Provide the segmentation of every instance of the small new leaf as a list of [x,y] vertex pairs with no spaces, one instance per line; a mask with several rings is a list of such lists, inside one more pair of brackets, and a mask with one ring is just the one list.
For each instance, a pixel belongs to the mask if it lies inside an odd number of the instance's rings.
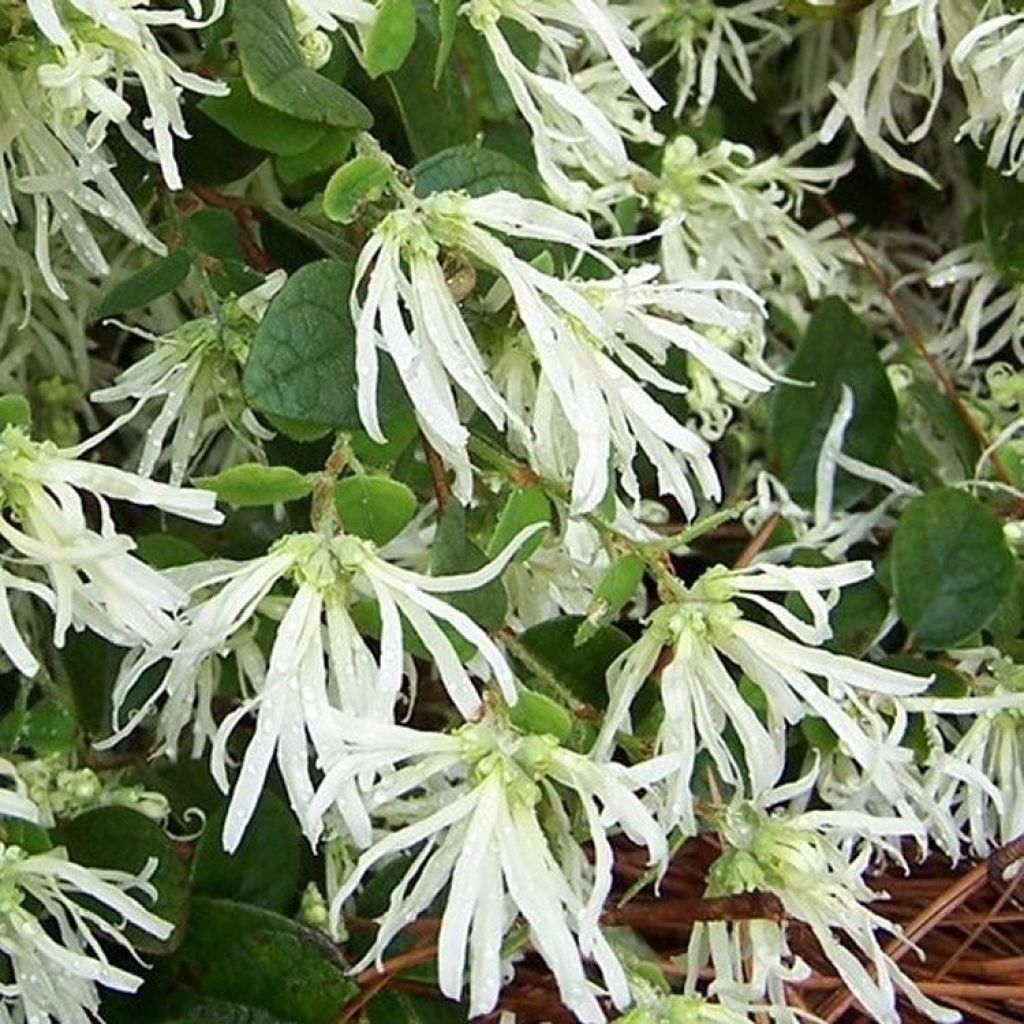
[[265,466],[254,462],[233,467],[213,476],[196,478],[194,482],[197,487],[215,492],[219,500],[236,508],[267,506],[301,499],[309,495],[314,487],[313,479],[289,467],[279,466]]

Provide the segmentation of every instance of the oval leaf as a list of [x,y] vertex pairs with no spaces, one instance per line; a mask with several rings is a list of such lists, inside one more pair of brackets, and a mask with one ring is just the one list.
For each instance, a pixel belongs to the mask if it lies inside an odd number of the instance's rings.
[[253,97],[272,108],[302,120],[344,128],[367,129],[373,124],[372,115],[362,103],[339,85],[307,66],[303,58],[292,17],[284,0],[235,0],[233,7],[234,28],[243,75]]
[[103,807],[88,812],[61,824],[55,835],[56,842],[66,847],[72,860],[90,867],[119,869],[136,875],[141,873],[152,858],[158,866],[150,881],[158,893],[156,903],[147,907],[155,914],[177,927],[165,943],[131,927],[127,933],[133,946],[142,952],[165,953],[176,946],[182,937],[180,926],[185,918],[189,898],[188,867],[160,825],[139,813],[124,807]]
[[[290,420],[298,440],[301,428],[358,430],[362,427],[356,403],[355,332],[349,309],[349,295],[353,284],[351,266],[342,260],[330,259],[305,265],[292,276],[271,303],[254,337],[242,380],[248,403],[286,427]],[[409,405],[392,363],[382,355],[377,407],[383,424],[406,413]]]
[[417,19],[414,0],[382,0],[367,35],[364,50],[364,66],[371,79],[398,70],[406,60],[415,40]]
[[417,506],[416,496],[405,484],[387,478],[361,475],[344,479],[335,486],[335,498],[338,511],[344,530],[383,545],[399,534],[414,516]]
[[[549,523],[551,515],[551,505],[543,489],[537,486],[514,489],[506,502],[487,548],[488,557],[493,558],[500,554],[522,530],[536,523]],[[514,556],[516,561],[525,562],[540,546],[547,535],[547,531],[539,531],[525,542]]]
[[[805,336],[785,372],[788,378],[811,383],[811,387],[779,384],[772,403],[767,439],[770,455],[778,465],[781,478],[795,499],[807,505],[814,501],[816,467],[823,440],[837,408],[843,384],[851,388],[856,408],[846,431],[844,452],[873,465],[884,463],[894,440],[897,416],[896,398],[867,329],[839,298],[827,298],[818,306],[809,324]],[[848,504],[866,490],[867,483],[839,472],[835,491],[837,503]]]
[[1013,582],[1014,561],[996,515],[970,495],[954,489],[939,489],[909,503],[895,532],[892,551],[892,577],[895,600],[901,618],[924,648],[947,648],[967,639],[995,615]]
[[233,467],[214,476],[196,478],[193,482],[198,487],[215,492],[219,500],[237,508],[264,506],[301,499],[309,495],[314,487],[314,480],[289,467],[269,466],[253,463]]
[[361,203],[379,198],[390,179],[390,170],[385,161],[375,156],[359,156],[350,161],[336,171],[329,180],[324,192],[323,201],[324,214],[331,220],[340,223],[347,223],[352,220]]
[[142,307],[171,292],[185,280],[190,268],[189,254],[183,249],[177,249],[166,256],[153,260],[140,270],[123,281],[113,286],[106,294],[97,308],[95,316],[100,318],[126,312]]

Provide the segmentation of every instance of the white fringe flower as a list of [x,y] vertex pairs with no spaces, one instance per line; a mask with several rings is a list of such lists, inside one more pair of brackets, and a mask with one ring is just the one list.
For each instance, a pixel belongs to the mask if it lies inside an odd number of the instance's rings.
[[[667,820],[692,834],[696,829],[691,781],[699,751],[706,750],[722,780],[757,797],[779,781],[785,766],[787,729],[809,714],[822,717],[851,757],[873,776],[879,788],[895,802],[903,797],[898,766],[913,756],[888,739],[867,734],[842,703],[846,699],[870,716],[862,697],[873,695],[896,697],[922,692],[929,681],[817,648],[832,635],[828,617],[841,589],[871,576],[871,563],[859,562],[825,568],[785,568],[766,564],[747,570],[712,569],[653,614],[642,638],[617,659],[608,672],[610,702],[594,751],[596,757],[611,756],[617,731],[630,729],[629,709],[646,680],[653,675],[667,647],[671,656],[660,672],[660,692],[665,714],[658,735],[658,751],[672,756],[676,766],[664,801]],[[766,704],[764,721],[746,700],[726,663],[734,665],[762,690]],[[792,613],[784,604],[761,595],[772,593],[798,593],[812,616],[810,623]],[[745,617],[740,602],[749,602],[776,620],[794,639]],[[742,741],[743,767],[723,734],[728,723]]]
[[[230,851],[237,847],[259,798],[272,760],[277,759],[293,808],[312,842],[323,827],[308,811],[312,794],[309,741],[319,751],[325,717],[333,707],[366,721],[391,721],[407,671],[403,618],[433,660],[439,677],[460,714],[471,719],[482,705],[470,675],[492,677],[508,701],[516,700],[510,668],[494,642],[471,618],[435,595],[472,591],[497,578],[534,528],[520,533],[496,559],[476,572],[431,578],[394,566],[379,557],[371,543],[349,535],[293,534],[278,540],[268,555],[243,563],[206,563],[185,569],[176,576],[193,594],[217,588],[184,613],[177,638],[170,644],[156,644],[126,660],[115,688],[115,713],[148,669],[166,659],[170,662],[158,686],[113,739],[129,733],[161,701],[165,701],[160,732],[168,749],[176,744],[193,706],[209,707],[215,659],[232,650],[237,654],[243,682],[252,687],[242,704],[225,719],[216,734],[211,762],[213,774],[223,789],[228,791],[227,743],[236,728],[251,712],[256,711],[255,733],[246,750],[225,820],[224,845]],[[279,621],[266,668],[256,651],[237,645],[237,638],[277,584],[289,579],[298,587],[292,598],[270,600],[271,610]],[[379,656],[373,653],[350,615],[350,606],[363,599],[377,602],[381,625]],[[477,659],[466,668],[442,623],[477,651]]]
[[228,432],[227,442],[215,467],[218,471],[237,461],[234,456],[263,458],[262,443],[273,436],[246,406],[242,391],[241,376],[254,332],[271,298],[285,282],[282,271],[241,297],[224,303],[216,315],[190,321],[166,335],[154,336],[135,328],[131,330],[153,342],[153,351],[127,368],[113,385],[93,392],[92,401],[102,403],[129,401],[143,403],[162,398],[161,407],[146,431],[137,472],[144,477],[152,476],[163,458],[169,463],[169,483],[180,486],[195,461],[201,458]]
[[[520,914],[530,929],[531,941],[553,973],[563,1002],[586,1024],[605,1021],[596,998],[597,988],[584,973],[583,958],[595,960],[615,1005],[624,1006],[631,998],[624,970],[599,927],[599,917],[612,884],[612,851],[607,832],[616,823],[634,843],[646,845],[651,864],[663,864],[667,854],[666,838],[635,792],[655,780],[664,767],[653,761],[629,769],[617,764],[600,765],[559,745],[552,736],[524,735],[489,718],[447,736],[337,717],[327,726],[328,739],[323,757],[325,776],[315,807],[324,812],[333,804],[365,844],[369,822],[352,821],[359,810],[380,814],[433,783],[440,787],[439,809],[375,842],[362,856],[332,902],[332,920],[336,925],[344,903],[376,865],[402,852],[419,847],[405,878],[394,888],[375,941],[356,971],[381,958],[393,938],[450,886],[438,939],[439,988],[453,1000],[461,997],[468,960],[470,1015],[493,1010],[502,982],[502,941]],[[592,864],[572,832],[567,796],[579,801],[593,851]],[[382,777],[356,796],[360,776]]]
[[[865,906],[881,897],[862,880],[872,858],[874,837],[898,833],[902,823],[859,814],[823,811],[794,815],[769,815],[752,803],[735,803],[724,809],[717,824],[726,848],[709,870],[707,896],[722,896],[753,891],[771,894],[780,899],[785,919],[805,924],[852,994],[872,1018],[882,1024],[899,1024],[897,992],[929,1019],[951,1024],[961,1016],[929,1000],[880,945],[878,933],[900,935],[898,926]],[[805,979],[811,968],[788,948],[785,923],[764,918],[743,922],[742,928],[724,920],[695,925],[686,960],[687,989],[693,991],[702,968],[709,962],[715,975],[709,990],[726,1005],[742,1010],[767,998],[772,1005],[772,1018],[787,1024],[797,1024],[803,1014],[787,1006],[786,983]],[[835,837],[849,837],[861,843],[860,851],[851,858],[837,844]]]
[[[603,0],[570,0],[557,4],[532,4],[517,0],[472,0],[466,5],[469,21],[482,35],[519,110],[530,129],[539,173],[554,195],[571,208],[586,207],[591,189],[585,182],[572,180],[563,170],[564,152],[568,150],[574,163],[596,173],[599,181],[620,175],[628,162],[622,137],[606,113],[576,85],[569,64],[568,55],[585,43],[595,51],[605,53],[626,83],[651,110],[658,110],[665,104],[630,51],[638,42],[613,6]],[[502,32],[502,22],[515,22],[534,35],[541,46],[536,71],[517,56]]]
[[674,112],[677,118],[685,112],[698,122],[702,120],[715,97],[720,69],[744,96],[754,101],[754,64],[767,50],[776,48],[788,39],[783,26],[768,16],[777,9],[777,0],[751,0],[725,5],[709,0],[632,0],[626,8],[635,32],[643,40],[653,39],[671,46],[671,56],[678,66]]
[[[170,615],[186,602],[186,594],[130,553],[135,545],[129,537],[116,532],[108,501],[123,500],[208,524],[218,524],[222,521],[213,493],[179,488],[145,480],[119,469],[80,458],[120,424],[73,448],[60,449],[50,443],[33,441],[19,427],[7,426],[0,435],[0,534],[19,557],[19,566],[39,567],[46,579],[46,584],[0,569],[0,645],[22,673],[34,675],[38,663],[22,640],[10,614],[6,588],[28,592],[54,609],[53,633],[55,646],[62,647],[69,627],[88,627],[121,646],[165,642],[176,631]],[[83,500],[88,495],[99,506],[99,531],[89,525]]]
[[[641,449],[657,468],[662,493],[675,497],[691,517],[697,507],[685,470],[692,472],[706,496],[716,498],[721,491],[702,438],[673,419],[642,385],[684,390],[655,369],[674,348],[689,354],[712,372],[751,391],[766,391],[769,382],[702,337],[700,330],[756,331],[758,308],[755,296],[726,282],[686,280],[671,284],[655,284],[656,269],[650,266],[602,280],[563,280],[521,259],[500,236],[564,244],[585,252],[599,244],[588,223],[546,205],[504,191],[478,198],[440,192],[388,215],[360,255],[351,305],[355,322],[360,415],[372,437],[383,439],[376,413],[377,348],[389,350],[415,406],[421,427],[456,472],[456,493],[467,498],[472,478],[466,449],[467,433],[457,416],[453,384],[462,388],[498,427],[508,422],[512,432],[540,462],[540,471],[572,476],[572,509],[580,513],[595,509],[610,488],[609,459],[622,474],[625,491],[636,501],[641,494],[631,465]],[[458,253],[501,278],[486,300],[492,310],[512,299],[540,372],[535,386],[516,390],[530,405],[514,410],[497,389],[437,265],[438,246]],[[748,304],[745,310],[726,305],[722,296]]]
[[[97,985],[116,991],[134,993],[143,981],[138,975],[111,963],[99,942],[100,938],[136,955],[122,929],[130,925],[161,941],[170,937],[172,926],[145,908],[133,893],[154,901],[156,893],[149,880],[157,864],[152,860],[138,878],[125,872],[84,867],[69,861],[62,849],[31,855],[15,845],[0,846],[0,955],[6,958],[10,973],[0,989],[0,1016],[41,1024],[94,1024],[99,1008]],[[56,923],[56,937],[40,923],[37,913],[51,918]],[[97,906],[114,913],[116,924],[97,910]]]

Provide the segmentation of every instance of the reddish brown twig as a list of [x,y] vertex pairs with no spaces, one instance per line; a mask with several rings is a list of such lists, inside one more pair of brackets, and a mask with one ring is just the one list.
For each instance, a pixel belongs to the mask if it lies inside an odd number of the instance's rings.
[[444,464],[439,454],[422,431],[420,433],[422,447],[431,479],[435,497],[439,510],[443,510],[452,496],[451,489]]
[[259,221],[251,206],[240,199],[223,193],[211,187],[190,182],[188,187],[193,194],[209,207],[226,210],[233,216],[238,224],[240,241],[247,263],[260,273],[268,273],[277,268],[277,263],[257,242]]

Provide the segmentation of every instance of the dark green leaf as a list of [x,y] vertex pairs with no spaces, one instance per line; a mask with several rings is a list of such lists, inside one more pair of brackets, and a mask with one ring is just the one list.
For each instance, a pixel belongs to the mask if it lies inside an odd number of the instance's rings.
[[[867,329],[839,298],[827,298],[818,306],[807,328],[806,335],[785,372],[788,378],[811,383],[812,387],[778,384],[771,407],[767,438],[769,453],[795,500],[809,505],[815,497],[815,471],[822,443],[838,405],[844,384],[852,390],[855,408],[845,436],[844,452],[871,464],[884,464],[893,442],[897,413],[896,398]],[[863,493],[868,484],[840,471],[836,484],[836,501],[846,505]]]
[[276,155],[293,155],[308,150],[325,135],[325,126],[298,119],[254,99],[243,79],[235,78],[228,81],[229,95],[205,97],[199,105],[203,113],[244,143]]
[[193,563],[205,560],[208,556],[204,551],[189,541],[167,533],[151,533],[137,537],[137,555],[150,565],[159,569],[164,569]]
[[[468,536],[464,509],[458,502],[449,501],[440,515],[433,546],[431,569],[434,576],[471,572],[480,568],[488,561],[487,556]],[[447,601],[464,612],[485,628],[495,629],[503,625],[507,609],[507,595],[500,577],[474,591],[444,595]]]
[[193,248],[204,254],[222,261],[244,261],[245,255],[239,236],[238,224],[235,218],[225,210],[206,208],[199,210],[185,221],[186,239]]
[[221,840],[226,808],[222,805],[208,818],[205,829],[196,846],[193,867],[193,887],[196,895],[229,899],[286,914],[293,909],[298,887],[302,840],[293,814],[275,794],[265,790],[238,849],[233,855],[224,852]]
[[271,911],[224,900],[197,897],[194,901],[187,937],[170,964],[181,981],[202,995],[260,1009],[291,1024],[322,1024],[333,1019],[358,990],[338,952],[324,936]]
[[275,168],[280,179],[285,185],[293,185],[338,165],[343,161],[351,148],[353,137],[353,132],[338,129],[326,129],[320,140],[308,149],[294,155],[278,157],[275,161]]
[[469,141],[474,137],[479,120],[473,116],[468,103],[465,86],[451,60],[446,63],[436,84],[434,80],[440,41],[435,4],[417,6],[418,21],[415,41],[402,67],[387,77],[387,81],[415,158],[420,160],[446,147]]
[[947,648],[967,639],[995,615],[1013,583],[1014,561],[996,515],[973,497],[956,489],[939,489],[908,504],[897,528],[892,545],[892,575],[896,605],[902,619],[924,648]]
[[386,477],[359,475],[341,480],[335,487],[335,501],[344,530],[370,540],[380,547],[399,534],[415,515],[417,504],[415,495],[406,485]]
[[182,940],[182,928],[189,902],[188,868],[181,855],[160,825],[139,813],[123,807],[103,807],[88,812],[60,825],[55,834],[56,841],[66,847],[72,860],[87,866],[118,869],[134,874],[141,874],[151,859],[157,860],[157,867],[150,880],[158,895],[156,902],[148,909],[175,926],[175,931],[165,943],[135,929],[129,929],[132,944],[142,952],[166,953]]
[[197,487],[214,492],[220,500],[234,507],[257,507],[298,500],[307,496],[312,492],[315,481],[308,476],[284,466],[265,466],[254,462],[232,467],[214,476],[194,478],[193,482]]
[[520,641],[534,657],[579,699],[595,707],[606,707],[608,699],[604,676],[612,662],[632,644],[630,638],[615,626],[609,626],[598,630],[592,638],[577,647],[574,642],[577,631],[584,620],[579,616],[566,616],[538,624],[526,630],[520,637]]
[[589,608],[574,637],[575,647],[587,642],[601,629],[610,625],[624,606],[635,594],[645,574],[646,563],[633,553],[618,557],[607,570],[598,584]]
[[510,157],[498,151],[469,144],[451,147],[436,153],[417,164],[413,169],[417,195],[424,196],[441,191],[464,191],[473,196],[482,196],[499,190],[512,191],[529,198],[544,198],[543,187],[535,174]]
[[574,722],[571,714],[564,707],[545,695],[520,686],[517,703],[510,709],[509,716],[511,723],[522,731],[542,735],[551,735],[563,743],[572,732]]
[[[332,428],[359,429],[361,425],[356,402],[355,333],[349,309],[349,296],[352,286],[352,268],[344,261],[333,259],[308,264],[296,272],[273,300],[254,337],[242,380],[248,401],[257,410],[279,419],[283,429],[290,420],[298,427],[320,430]],[[409,405],[392,364],[382,358],[377,407],[383,424],[405,413]]]
[[17,426],[27,431],[31,428],[32,416],[30,404],[24,396],[19,394],[8,394],[0,397],[0,430],[7,426]]
[[98,318],[114,315],[140,308],[171,292],[186,279],[190,268],[190,261],[187,251],[179,248],[166,256],[153,260],[140,270],[112,287],[99,303],[95,315]]
[[456,36],[458,14],[461,4],[461,0],[438,0],[437,16],[438,20],[439,38],[434,70],[434,86],[437,87],[451,54]]
[[415,40],[417,23],[416,11],[413,0],[380,0],[376,15],[367,33],[363,53],[364,66],[371,79],[398,70],[406,60]]
[[1016,283],[1024,281],[1024,185],[1013,176],[1008,176],[993,168],[985,168],[982,181],[982,222],[984,238],[994,265],[1010,281]]
[[308,67],[304,61],[292,19],[285,0],[235,0],[233,6],[234,30],[244,77],[253,97],[268,106],[302,120],[344,128],[367,129],[372,125],[372,116],[362,103],[336,83]]

